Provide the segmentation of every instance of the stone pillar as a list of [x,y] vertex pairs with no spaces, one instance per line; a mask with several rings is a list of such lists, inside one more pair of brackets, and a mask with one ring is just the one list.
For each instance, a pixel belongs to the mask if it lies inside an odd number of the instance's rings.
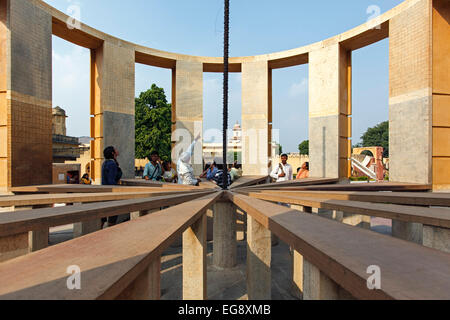
[[450,2],[443,0],[434,0],[432,16],[433,40],[432,70],[433,84],[432,96],[433,102],[433,162],[432,181],[434,190],[450,190],[450,159],[450,114],[449,110],[450,102],[450,40]]
[[332,280],[324,274],[314,265],[307,260],[303,258],[303,300],[337,300],[339,297],[339,286]]
[[[319,216],[353,226],[355,226],[366,229],[370,230],[371,226],[371,217],[363,215],[344,212],[336,210],[333,210],[318,208],[314,210]],[[312,210],[308,209],[309,212],[312,212]],[[310,208],[309,206],[304,208]]]
[[[102,229],[102,226],[101,219],[93,219],[95,220],[90,220],[78,222],[73,224],[73,237],[76,238],[98,231]],[[82,203],[74,203],[70,205],[82,205]],[[67,204],[65,205],[69,205],[71,204]]]
[[271,298],[271,232],[249,215],[247,219],[247,291],[249,300],[270,300]]
[[183,233],[183,300],[207,300],[207,262],[206,258],[207,248],[206,238],[207,232],[207,217],[205,213],[201,218]]
[[371,226],[371,216],[362,215],[349,213],[335,210],[333,210],[333,219],[342,223],[370,230]]
[[303,299],[303,257],[300,253],[295,250],[292,250],[292,270],[293,278],[292,289],[294,296],[295,296],[299,299]]
[[30,231],[29,234],[29,252],[34,252],[45,248],[48,247],[49,241],[49,229],[48,228],[44,229],[35,231]]
[[[291,247],[290,246],[290,250],[292,257],[292,273],[293,277],[292,288],[292,294],[299,299],[303,299],[303,257],[301,254]],[[291,204],[291,209],[297,210],[303,212],[310,212],[309,207],[303,207],[305,206]]]
[[161,257],[159,256],[154,259],[152,263],[118,296],[115,300],[160,300],[161,290],[160,282],[161,280]]
[[29,253],[29,232],[24,232],[26,233],[17,234],[10,236],[4,237],[0,237],[0,263],[9,260]]
[[423,245],[429,247],[433,248],[450,253],[450,229],[436,227],[434,226],[423,225]]
[[108,146],[114,146],[119,152],[118,161],[123,172],[123,178],[133,179],[135,163],[135,90],[135,49],[120,41],[116,43],[105,41],[100,48],[91,50],[91,135],[94,139],[91,143],[91,174],[95,184],[101,184],[101,167],[104,159],[103,150]]
[[420,244],[424,243],[423,242],[423,225],[419,223],[406,222],[392,219],[392,236],[398,238]]
[[[173,73],[173,94],[172,109],[172,160],[176,163],[180,154],[188,148],[198,134],[202,135],[203,129],[203,64],[199,62],[185,61],[180,60],[176,62],[175,70]],[[203,171],[203,157],[202,140],[199,140],[194,147],[194,152],[191,161],[195,175],[200,175]]]
[[347,51],[338,44],[333,44],[309,53],[309,111],[310,163],[310,176],[336,178],[348,178],[350,174],[351,132],[351,92],[351,52]]
[[[52,17],[35,5],[33,1],[21,0],[0,0],[0,192],[16,186],[47,184],[52,184]],[[24,150],[33,156],[25,156]],[[34,171],[39,174],[29,174]]]
[[[48,247],[49,241],[49,229],[47,226],[46,228],[39,230],[34,230],[29,232],[29,250],[30,252],[34,252],[45,248]],[[49,208],[53,207],[53,205],[34,205],[31,209]]]
[[138,218],[146,215],[151,214],[155,212],[160,211],[160,208],[156,208],[156,209],[147,210],[132,212],[130,214],[130,220],[134,220],[138,219]]
[[76,223],[73,224],[73,237],[76,238],[101,230],[102,226],[101,219],[93,219],[95,220],[84,221]]
[[213,227],[214,223],[213,216],[213,211],[212,209],[208,209],[207,212],[207,241],[212,241],[213,239]]
[[290,208],[295,210],[302,211],[303,213],[304,207],[304,206],[291,204]]
[[244,212],[238,209],[237,212],[237,219],[236,223],[237,223],[236,229],[237,229],[236,237],[237,241],[242,241],[246,239],[246,233],[247,225],[246,227],[247,219],[247,214]]
[[[448,188],[450,184],[450,174],[447,169],[450,165],[450,118],[448,114],[448,105],[450,101],[450,60],[448,53],[450,46],[448,39],[450,35],[449,21],[450,17],[450,5],[448,1],[434,0],[420,0],[408,9],[392,18],[389,23],[389,48],[390,96],[389,101],[390,157],[390,180],[396,182],[423,183],[432,183],[434,189]],[[411,156],[411,150],[414,150],[414,156]]]
[[216,267],[225,269],[226,268],[233,268],[236,264],[237,245],[236,238],[236,208],[231,202],[216,202],[213,206],[214,215],[213,236],[213,263]]
[[242,149],[243,175],[268,175],[268,164],[271,150],[270,145],[271,141],[270,136],[270,131],[272,119],[271,100],[268,93],[271,89],[271,71],[266,60],[259,62],[254,62],[242,63]]

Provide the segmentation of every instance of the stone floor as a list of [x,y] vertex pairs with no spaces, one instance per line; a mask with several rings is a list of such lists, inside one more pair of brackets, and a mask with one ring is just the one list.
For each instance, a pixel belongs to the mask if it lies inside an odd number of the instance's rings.
[[[238,241],[237,250],[237,266],[229,270],[219,270],[212,265],[212,251],[213,243],[208,241],[207,255],[208,259],[207,270],[207,290],[208,298],[214,300],[247,300],[246,285],[246,241]],[[272,248],[272,299],[277,300],[291,300],[296,299],[293,293],[291,285],[292,274],[291,265],[291,257],[289,246],[281,241]],[[163,254],[162,259],[161,286],[161,300],[178,300],[182,299],[182,246],[175,247],[169,247]],[[73,224],[50,229],[50,245],[52,245],[72,239]],[[391,220],[380,218],[371,218],[371,229],[377,232],[389,235],[391,234]]]

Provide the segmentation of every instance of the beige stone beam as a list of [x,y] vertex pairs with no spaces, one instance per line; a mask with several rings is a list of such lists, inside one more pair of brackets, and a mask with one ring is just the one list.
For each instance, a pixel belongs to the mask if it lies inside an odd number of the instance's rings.
[[392,236],[398,238],[420,244],[423,244],[423,224],[419,223],[408,222],[392,219]]
[[207,262],[206,258],[207,248],[206,240],[207,232],[207,217],[205,213],[201,218],[183,233],[183,300],[207,300]]
[[155,212],[160,211],[160,208],[155,209],[147,210],[131,212],[130,214],[130,218],[131,220],[135,220],[139,218]]
[[303,300],[352,300],[354,299],[351,294],[341,287],[335,282],[318,269],[316,266],[305,259],[303,259]]
[[[34,252],[45,248],[48,247],[49,243],[49,228],[47,227],[40,230],[34,230],[29,232],[29,252]],[[46,208],[50,208],[54,206],[52,205],[34,205],[33,204],[32,209]]]
[[292,256],[292,293],[299,299],[303,299],[303,293],[304,289],[303,280],[303,256],[297,251],[296,250],[291,248]]
[[224,269],[229,268],[233,268],[236,264],[237,245],[236,240],[236,208],[232,203],[226,202],[218,202],[213,205],[213,210],[214,214],[213,219],[213,263],[216,267]]
[[247,233],[248,237],[247,242],[247,292],[249,300],[270,300],[271,298],[271,232],[249,215],[247,218]]
[[161,292],[161,257],[159,256],[139,275],[115,300],[160,300]]
[[450,253],[450,229],[445,228],[441,228],[433,226],[423,225],[423,245],[429,247]]

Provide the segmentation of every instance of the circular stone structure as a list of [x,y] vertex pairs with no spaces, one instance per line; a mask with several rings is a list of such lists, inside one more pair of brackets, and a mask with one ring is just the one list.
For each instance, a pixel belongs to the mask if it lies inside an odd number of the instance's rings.
[[[390,181],[427,183],[438,189],[450,188],[450,171],[444,170],[450,166],[450,118],[446,107],[450,100],[450,54],[449,2],[444,0],[407,0],[380,16],[346,32],[322,41],[290,50],[253,56],[230,58],[229,72],[242,72],[242,92],[243,170],[246,175],[267,174],[268,161],[271,157],[272,103],[272,70],[303,64],[309,64],[309,128],[311,176],[345,178],[350,175],[351,137],[351,99],[352,51],[389,37]],[[218,57],[202,57],[162,51],[132,43],[112,36],[81,23],[70,23],[72,18],[39,0],[0,0],[0,27],[3,38],[0,50],[3,72],[0,81],[0,114],[11,120],[0,123],[0,136],[3,142],[0,157],[0,187],[50,183],[51,179],[52,34],[91,50],[91,138],[92,178],[98,183],[101,175],[102,151],[105,146],[114,145],[120,150],[120,162],[126,178],[134,175],[134,113],[135,63],[172,69],[172,103],[173,143],[176,159],[176,143],[188,140],[202,132],[203,108],[203,72],[223,72],[223,59]],[[193,158],[195,172],[200,174],[202,167],[202,147],[199,141]],[[21,112],[24,107],[35,121],[32,131],[27,121],[13,115]],[[16,154],[25,148],[35,148],[37,156],[32,161]],[[37,177],[29,177],[26,172],[49,167],[48,171]],[[414,158],[409,156],[411,150],[420,150]]]

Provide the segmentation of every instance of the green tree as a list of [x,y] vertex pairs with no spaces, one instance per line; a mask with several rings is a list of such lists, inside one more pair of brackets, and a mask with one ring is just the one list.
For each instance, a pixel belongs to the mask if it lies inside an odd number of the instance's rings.
[[136,158],[143,159],[150,156],[151,152],[156,151],[158,152],[162,160],[170,161],[171,157],[171,106],[168,102],[163,88],[159,88],[156,84],[152,84],[151,89],[140,93],[139,97],[135,99],[135,148]]
[[302,155],[309,155],[309,140],[307,140],[303,141],[303,142],[299,144],[298,149],[299,149],[299,153]]
[[366,132],[361,136],[362,143],[360,145],[363,147],[371,147],[380,146],[384,148],[383,157],[389,157],[389,122],[385,121],[371,128],[368,128]]

